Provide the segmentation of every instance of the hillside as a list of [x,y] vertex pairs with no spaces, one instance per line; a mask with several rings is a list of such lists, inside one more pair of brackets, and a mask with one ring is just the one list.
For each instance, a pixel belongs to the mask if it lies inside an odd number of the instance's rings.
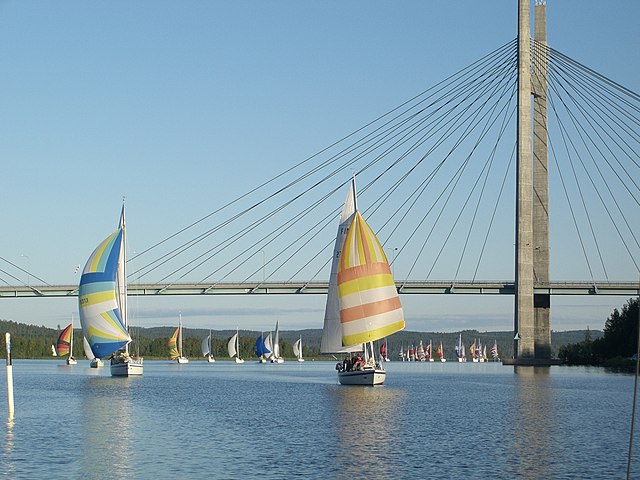
[[[434,351],[441,341],[447,358],[453,358],[455,345],[460,333],[467,348],[476,340],[488,346],[488,351],[496,340],[501,358],[510,358],[513,353],[513,335],[512,331],[480,332],[476,330],[465,330],[461,332],[419,332],[406,330],[397,333],[388,339],[389,347],[389,358],[395,360],[401,347],[406,350],[408,345],[417,346],[421,339],[426,346],[431,340]],[[0,331],[12,333],[13,358],[51,358],[51,345],[55,344],[59,333],[56,329],[0,320]],[[147,358],[166,358],[167,353],[166,343],[176,327],[135,328],[132,333],[134,340],[134,348]],[[305,329],[303,330],[285,330],[280,332],[281,350],[284,356],[292,356],[291,344],[301,336],[303,340],[305,357],[319,356],[319,348],[322,333],[321,329]],[[200,358],[200,343],[209,333],[209,329],[184,329],[184,344],[185,354],[193,358]],[[560,346],[581,341],[585,338],[586,330],[573,330],[575,331],[552,332],[552,352],[555,357]],[[212,349],[215,356],[226,359],[226,342],[236,330],[213,330],[212,335]],[[241,348],[242,355],[247,358],[252,357],[255,340],[262,332],[251,330],[240,330]],[[74,351],[79,358],[83,358],[81,329],[77,327],[74,331]],[[590,333],[593,339],[601,337],[603,332],[591,329]]]

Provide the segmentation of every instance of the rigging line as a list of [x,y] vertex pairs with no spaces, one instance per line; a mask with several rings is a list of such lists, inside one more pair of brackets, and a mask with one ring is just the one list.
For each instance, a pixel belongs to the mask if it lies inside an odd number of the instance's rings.
[[475,282],[477,274],[483,255],[495,217],[497,210],[508,176],[508,174],[514,161],[517,146],[517,142],[514,142],[514,144],[510,158],[505,171],[500,189],[498,195],[487,230],[474,272],[472,282]]
[[[268,234],[250,246],[242,252],[205,278],[201,283],[207,280],[214,274],[240,257],[257,246],[265,247],[271,244],[281,236],[285,234],[301,218],[292,217],[285,223],[277,227]],[[302,245],[306,245],[328,226],[338,209],[336,208],[292,241],[285,247],[280,249],[280,252],[269,260],[266,265],[271,264],[299,241],[308,235],[321,224],[321,228]],[[307,213],[311,212],[315,207],[341,189],[344,184],[335,189],[314,205],[307,209]],[[222,281],[248,261],[252,257],[250,256],[240,263],[218,280],[218,283]],[[276,272],[280,270],[291,257],[288,258],[272,271],[265,279],[271,278]],[[249,275],[245,281],[260,270],[259,269]],[[266,240],[266,243],[260,243]]]
[[468,66],[463,68],[431,87],[420,93],[398,106],[385,113],[326,147],[277,175],[217,209],[162,240],[151,246],[129,259],[131,261],[163,244],[195,226],[219,212],[238,202],[244,198],[268,185],[283,176],[308,162],[337,145],[352,137],[396,111],[404,107],[442,84],[447,82],[452,78],[456,77],[466,70],[473,70],[477,65],[481,65],[487,59],[507,49],[515,44],[515,39],[514,39],[477,60]]
[[[5,274],[17,281],[19,283],[21,283],[21,280],[15,277],[8,272],[3,269],[0,269],[0,272]],[[7,282],[4,278],[0,278],[0,280],[8,286],[12,285],[11,284]]]
[[[417,130],[422,124],[425,121],[438,111],[441,107],[431,114],[415,123],[411,128],[407,128],[404,132],[411,132],[409,133],[405,133],[404,138],[400,138],[396,143],[379,154],[380,157],[385,156],[403,144],[407,142],[409,138],[415,137],[418,133],[423,131],[430,126],[434,124],[436,125],[450,113],[453,115],[453,112],[464,102],[459,102],[458,104],[451,107],[447,112],[432,123],[423,126],[418,130]],[[400,157],[396,161],[396,163],[400,162],[404,157],[414,151],[422,143],[430,137],[435,135],[442,127],[441,127],[436,130],[431,130],[428,135],[423,135],[422,138],[417,141]],[[446,102],[448,103],[460,95],[460,93]],[[375,160],[368,165],[372,165],[376,163]],[[366,170],[368,168],[363,168],[360,173]],[[469,99],[468,95],[465,100]]]
[[[432,174],[424,180],[422,184],[417,187],[412,196],[418,192],[412,203],[396,226],[385,241],[386,242],[395,232],[404,218],[408,215],[415,204],[442,166],[466,137],[469,136],[475,125],[468,125],[466,131],[462,133],[456,144],[451,148],[449,152],[435,169]],[[426,213],[418,224],[414,229],[412,234],[408,237],[404,244],[400,249],[399,254],[401,254],[404,249],[419,229],[431,212],[435,207],[453,181],[455,175],[443,189],[431,207]],[[412,266],[408,274],[409,276],[414,269],[420,254],[426,245],[424,244]],[[441,212],[433,227],[429,237],[435,228],[435,224],[437,224],[442,212]],[[474,116],[477,117],[481,110],[477,110]]]
[[591,77],[597,78],[614,89],[626,95],[635,99],[636,101],[640,101],[640,95],[637,93],[599,73],[584,65],[559,51],[547,46],[552,55],[589,73]]
[[573,221],[574,225],[582,250],[585,259],[591,278],[592,283],[595,283],[592,270],[580,232],[572,205],[564,179],[561,168],[556,155],[554,145],[551,138],[549,136],[548,141],[549,146],[551,149],[552,157],[555,165],[558,171],[561,182]]
[[[472,231],[482,199],[484,195],[485,189],[498,147],[507,126],[511,121],[516,110],[514,107],[509,115],[508,109],[504,111],[503,123],[501,127],[497,138],[489,157],[489,167],[487,170],[475,210],[471,220],[470,225],[458,265],[454,276],[454,280],[456,282]],[[512,99],[513,97],[513,91],[512,93]]]
[[[551,64],[555,70],[563,72],[566,76],[572,78],[568,82],[575,90],[580,91],[572,85],[575,84],[581,86],[592,93],[594,97],[599,99],[605,104],[609,106],[605,109],[614,117],[623,117],[632,122],[636,127],[640,126],[640,119],[632,115],[640,113],[640,108],[629,101],[609,91],[601,83],[597,83],[590,77],[582,75],[571,66],[561,62],[554,62]],[[629,130],[625,130],[628,135],[637,137],[637,133],[633,127]],[[598,101],[592,103],[599,105]],[[617,104],[614,100],[618,100]],[[634,112],[628,110],[636,110]],[[617,124],[622,127],[623,125]]]
[[[388,172],[394,166],[416,150],[419,146],[423,144],[432,136],[454,120],[454,124],[449,126],[448,130],[440,138],[429,150],[429,151],[420,158],[390,189],[382,198],[375,202],[373,211],[369,210],[371,214],[375,213],[386,200],[422,162],[427,156],[437,148],[454,132],[464,124],[463,121],[457,128],[453,128],[456,122],[461,121],[463,114],[458,114],[436,130],[432,130],[425,134],[420,138],[391,165],[387,169],[380,173],[374,182]],[[379,231],[383,230],[393,217],[393,214],[381,227]],[[474,105],[475,99],[463,112],[463,113]],[[396,210],[396,214],[400,209],[402,205]],[[416,191],[414,193],[408,197],[412,198]],[[483,105],[478,108],[481,110]],[[495,86],[494,91],[498,89]]]
[[[249,234],[256,228],[281,211],[284,207],[273,210],[254,223],[248,228],[229,237],[223,242],[213,247],[189,262],[165,276],[159,283],[163,281],[189,266],[195,263],[194,266],[178,277],[177,281],[181,279],[223,251],[237,240]],[[326,195],[316,202],[317,205],[323,202],[337,191],[339,187],[332,192]],[[300,194],[288,202],[285,206],[294,202],[304,194]],[[218,271],[223,267],[220,267],[210,274],[209,277]],[[210,255],[209,254],[218,247],[221,248],[217,251]],[[197,264],[196,261],[202,259],[205,255],[209,255]],[[340,185],[343,186],[349,181],[345,181]],[[230,264],[227,261],[223,266]],[[308,209],[306,215],[312,209]],[[208,276],[205,280],[209,278]]]
[[[561,137],[563,142],[569,163],[582,205],[593,240],[595,244],[597,253],[607,281],[609,280],[607,270],[603,260],[598,240],[594,230],[589,210],[586,205],[586,203],[582,189],[581,183],[578,178],[574,163],[573,158],[569,151],[569,146],[566,138],[568,134],[562,121],[558,117],[557,121],[560,128]],[[574,153],[579,157],[579,153],[574,149]],[[557,113],[554,107],[554,111],[557,116]],[[553,107],[555,106],[552,101]],[[568,141],[573,145],[570,140]]]
[[[639,188],[631,176],[631,175],[620,162],[615,154],[606,144],[589,118],[582,110],[579,104],[565,89],[562,82],[556,81],[554,76],[550,76],[550,85],[553,85],[554,89],[556,84],[558,84],[577,108],[585,119],[587,124],[592,128],[598,138],[604,145],[611,155],[615,158],[617,163],[634,185]],[[590,142],[601,157],[607,164],[614,175],[615,175],[634,201],[640,206],[640,203],[633,192],[629,188],[626,183],[612,164],[609,159],[595,142],[593,137],[586,132],[582,122],[576,119],[576,125],[585,132]],[[570,115],[575,117],[575,116],[571,109],[565,106],[565,111]],[[559,94],[559,98],[563,103],[562,95]]]
[[[207,237],[215,231],[222,227],[227,225],[250,209],[248,209],[233,217],[217,227],[202,235],[199,239],[195,239],[182,245],[182,246],[175,249],[170,252],[163,258],[168,259],[174,258],[177,254],[182,253],[192,246],[200,242],[202,239]],[[162,259],[162,257],[158,259],[143,267],[137,272],[134,273],[139,273],[143,270],[148,270],[142,275],[145,275],[156,269],[159,265],[157,265]],[[150,266],[156,264],[156,267],[150,269]],[[160,263],[160,265],[164,264],[166,260]]]
[[[461,176],[464,169],[469,161],[469,156],[465,161],[451,178],[422,218],[412,233],[401,248],[398,254],[401,254],[405,247],[417,232],[449,188],[454,183],[448,197],[445,201],[427,237],[423,243],[412,265],[409,270],[405,279],[402,283],[402,287],[407,282],[409,277],[413,271],[425,247],[434,231],[445,208]],[[458,142],[443,159],[438,168],[446,161],[456,148],[460,141]],[[424,183],[419,196],[421,196],[429,183]],[[468,127],[466,132],[463,133],[464,138],[470,134],[471,129]],[[417,201],[417,197],[414,202]]]
[[[440,163],[414,191],[409,197],[410,198],[415,197],[403,216],[398,221],[395,228],[392,231],[387,237],[385,243],[390,239],[402,222],[410,212],[427,187],[431,182],[435,175],[466,137],[470,135],[475,126],[472,122],[465,130],[458,139],[455,145],[451,148],[449,152]],[[414,233],[406,240],[404,245],[400,249],[399,253],[401,253],[417,231],[419,226],[423,223],[426,218],[426,215],[415,230],[414,228]],[[385,222],[381,228],[381,230],[386,227],[387,223],[400,211],[403,206],[401,205],[391,217]],[[477,118],[482,111],[484,105],[488,102],[486,100],[483,105],[477,109],[473,116],[473,117]],[[433,149],[423,156],[418,163],[421,163]],[[461,127],[466,121],[465,119],[454,131]],[[500,97],[496,102],[495,106],[498,104],[502,97]],[[398,181],[404,181],[405,176]],[[442,196],[444,193],[444,189],[441,194]]]
[[[604,121],[601,123],[596,121],[591,114],[582,113],[584,115],[594,119],[594,120],[614,143],[623,151],[630,161],[640,168],[640,164],[623,148],[620,145],[612,135],[616,137],[634,153],[637,158],[640,158],[628,141],[619,134],[610,123],[613,123],[622,130],[637,143],[640,143],[640,136],[638,136],[633,128],[621,123],[621,118],[599,103],[585,94],[584,91],[577,88],[579,86],[583,86],[587,92],[587,88],[577,79],[568,75],[566,71],[555,69],[554,73],[566,82],[558,82],[568,86],[563,89],[569,88],[585,101],[597,118]],[[597,90],[588,90],[594,97],[603,98],[597,94]],[[583,107],[579,106],[582,112],[587,112]],[[604,129],[605,125],[608,129]],[[639,127],[640,122],[637,122]]]
[[[581,156],[578,154],[578,150],[570,136],[567,133],[567,137],[583,168],[593,188],[610,220],[632,261],[636,267],[636,269],[640,271],[634,257],[609,209],[591,175]],[[571,114],[569,116],[591,160],[599,174],[602,181],[610,195],[629,231],[637,246],[640,248],[640,245],[618,203],[600,169],[591,151],[588,147],[581,129],[578,127],[576,119]],[[558,117],[557,121],[562,130],[569,132]],[[567,106],[561,101],[566,110]],[[553,98],[550,98],[551,103],[553,103]],[[553,113],[557,113],[555,107]],[[603,268],[606,276],[606,269]],[[552,89],[556,88],[552,84]]]
[[[590,158],[610,196],[616,207],[621,218],[625,223],[629,231],[629,232],[639,248],[640,245],[627,220],[627,216],[623,212],[617,200],[617,196],[613,194],[609,182],[607,182],[599,165],[588,146],[585,136],[592,141],[591,136],[586,132],[582,126],[582,122],[578,121],[559,95],[559,99],[564,105],[565,109],[569,115],[573,124],[583,143]],[[600,195],[600,190],[595,185],[592,178],[588,176],[594,186],[594,189],[601,199],[601,202],[609,215],[613,225],[617,228],[617,224],[613,219],[604,201]],[[619,233],[620,238],[626,246],[623,236]],[[585,165],[584,168],[587,170]]]
[[[427,275],[427,279],[430,276],[447,244],[447,243],[456,227],[464,212],[469,201],[479,182],[483,172],[489,163],[485,162],[485,165],[473,185],[460,211],[443,243],[441,248],[436,257]],[[490,127],[497,121],[498,117],[496,116],[491,122],[491,124],[485,124],[484,130],[469,153],[465,162],[466,163],[470,161],[476,149],[488,132]],[[507,125],[503,123],[502,128],[499,137],[501,137]],[[513,94],[515,93],[515,89],[514,89],[510,98],[513,98]],[[454,190],[457,185],[457,181]],[[453,192],[452,188],[451,195]],[[446,200],[448,201],[450,197]],[[443,210],[445,205],[443,205]],[[455,279],[457,278],[457,273]],[[460,176],[461,179],[462,174]]]
[[[175,256],[185,252],[187,250],[223,227],[231,223],[261,203],[261,202],[248,208],[231,218],[197,237],[185,243],[161,257],[138,269],[138,271],[132,273],[132,275],[136,274],[145,275],[156,269],[158,267],[166,263],[167,259],[175,258]],[[356,161],[362,156],[364,156],[367,152],[361,152],[361,153],[349,162],[347,166]],[[347,167],[342,165],[338,170],[334,170],[334,173]],[[303,176],[304,177],[309,176],[309,172]],[[149,268],[153,265],[157,266],[153,268]],[[335,157],[334,161],[339,158],[340,157]],[[145,270],[147,270],[145,273],[140,273]],[[164,257],[165,261],[162,261]]]
[[[41,282],[42,282],[42,284],[47,286],[51,286],[51,285],[37,276],[8,260],[7,259],[0,256],[0,260],[1,260],[7,263],[22,272],[28,275]],[[19,282],[21,282],[22,281],[12,275],[8,275],[10,276],[14,279]],[[25,285],[26,286],[27,285],[23,283],[23,285]]]

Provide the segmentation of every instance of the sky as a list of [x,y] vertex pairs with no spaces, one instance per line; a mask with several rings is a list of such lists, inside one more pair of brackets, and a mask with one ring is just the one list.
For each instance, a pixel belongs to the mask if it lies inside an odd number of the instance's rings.
[[[296,163],[516,37],[517,2],[341,1],[92,1],[0,1],[0,97],[0,154],[3,160],[1,257],[51,284],[77,284],[76,268],[117,224],[122,197],[126,196],[130,251],[138,252],[266,179]],[[640,5],[637,1],[548,0],[547,7],[549,45],[634,91],[640,91],[640,31],[637,27]],[[175,325],[180,311],[186,327],[269,329],[280,319],[280,329],[321,328],[325,301],[323,296],[273,297],[263,299],[240,297],[146,297],[130,301],[131,315],[140,326]],[[403,296],[408,330],[453,331],[462,329],[509,330],[514,326],[512,297],[466,296]],[[552,301],[552,329],[601,328],[608,314],[627,300],[623,297],[554,297]],[[78,317],[76,299],[0,299],[0,319],[53,327]],[[17,276],[23,284],[37,281],[0,260],[0,268]],[[1,273],[5,284],[15,280]]]

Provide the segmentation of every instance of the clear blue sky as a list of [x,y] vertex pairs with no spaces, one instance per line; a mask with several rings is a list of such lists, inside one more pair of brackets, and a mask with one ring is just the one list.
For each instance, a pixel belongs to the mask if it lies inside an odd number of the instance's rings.
[[[122,195],[127,197],[130,249],[138,252],[221,203],[313,153],[516,37],[516,2],[499,1],[241,1],[0,1],[0,105],[0,153],[3,163],[1,256],[53,284],[77,283],[74,267],[84,262],[97,243],[116,226]],[[548,0],[548,44],[635,91],[640,91],[640,29],[640,2],[636,1]],[[186,298],[133,300],[131,307],[141,326],[174,324],[181,310],[187,326],[269,329],[279,317],[281,328],[321,328],[324,298],[251,300],[239,298]],[[512,298],[403,298],[410,330],[512,329]],[[586,327],[601,328],[607,314],[625,298],[553,299],[552,326],[557,330]],[[78,309],[74,299],[30,300],[1,299],[0,318],[49,326],[65,323]]]

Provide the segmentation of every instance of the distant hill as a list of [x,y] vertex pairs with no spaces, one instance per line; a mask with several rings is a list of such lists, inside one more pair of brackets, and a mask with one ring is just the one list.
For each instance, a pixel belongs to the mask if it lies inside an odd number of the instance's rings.
[[[480,332],[476,330],[465,330],[461,332],[421,332],[404,330],[393,335],[388,339],[389,349],[389,356],[393,361],[397,358],[401,345],[405,351],[408,345],[417,346],[421,339],[425,345],[432,341],[434,352],[441,341],[447,358],[455,358],[455,344],[460,334],[467,349],[476,340],[487,346],[487,354],[496,340],[501,358],[510,358],[513,354],[513,331]],[[12,336],[13,354],[14,358],[46,358],[51,356],[51,345],[57,341],[58,330],[46,327],[18,323],[11,321],[0,320],[1,333],[10,332]],[[174,326],[145,328],[137,326],[131,333],[142,355],[149,357],[165,358],[166,354],[166,342],[176,328]],[[322,329],[304,329],[302,330],[285,330],[280,332],[282,352],[286,356],[291,356],[291,344],[301,336],[305,351],[305,356],[318,356],[322,333]],[[200,343],[209,333],[209,329],[184,328],[185,353],[193,357],[200,357]],[[584,340],[587,330],[552,331],[552,355],[556,356],[560,346],[579,342]],[[233,330],[212,330],[214,354],[220,357],[226,357],[226,341],[237,331]],[[262,332],[242,329],[239,332],[241,340],[241,349],[245,357],[252,357],[253,343]],[[80,328],[75,328],[74,351],[82,359],[82,334]],[[598,330],[590,330],[591,339],[602,337],[603,332]]]

